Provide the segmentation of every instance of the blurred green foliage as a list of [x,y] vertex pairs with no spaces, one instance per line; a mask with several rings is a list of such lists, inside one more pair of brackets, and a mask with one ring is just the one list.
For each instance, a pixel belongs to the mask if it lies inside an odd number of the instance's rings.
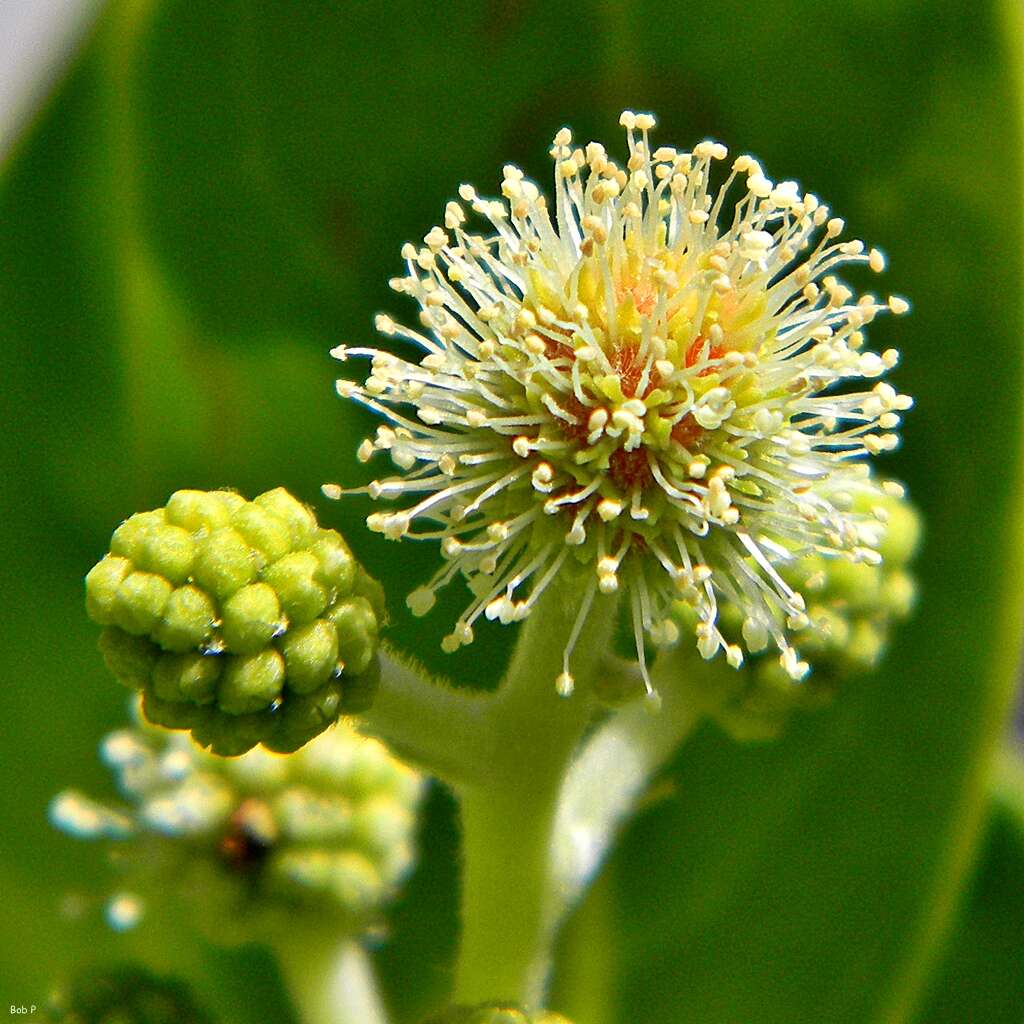
[[[707,726],[671,769],[675,792],[643,813],[614,857],[600,912],[583,908],[555,1005],[586,1023],[782,1024],[911,1021],[973,855],[984,814],[986,767],[1004,721],[1018,648],[1020,544],[1021,306],[1021,127],[1008,40],[1021,45],[992,3],[808,0],[707,5],[520,0],[454,4],[127,0],[108,5],[78,59],[5,168],[0,186],[0,350],[8,441],[2,446],[7,713],[2,731],[0,993],[40,1005],[56,970],[133,954],[194,978],[200,998],[223,1021],[290,1019],[265,953],[202,949],[166,921],[148,920],[129,938],[108,935],[99,911],[107,876],[90,851],[49,832],[46,801],[67,783],[102,793],[95,742],[124,719],[124,695],[106,674],[81,605],[81,579],[122,517],[161,504],[175,488],[233,486],[250,493],[280,484],[312,502],[322,481],[360,479],[352,451],[367,422],[332,395],[331,345],[369,339],[375,310],[411,311],[387,290],[402,241],[423,236],[462,180],[496,193],[503,162],[546,176],[549,139],[564,122],[615,151],[621,107],[657,112],[660,142],[685,146],[708,134],[756,154],[775,177],[798,177],[892,260],[884,285],[914,300],[912,317],[871,325],[872,346],[902,349],[898,386],[918,398],[888,472],[906,479],[928,525],[919,568],[922,603],[883,667],[830,710],[801,719],[777,745],[741,748]],[[427,815],[423,858],[379,958],[397,1020],[411,1021],[444,999],[455,940],[456,834],[450,801],[435,791]],[[423,622],[409,619],[398,596],[429,571],[433,550],[390,546],[359,529],[363,505],[317,506],[390,589],[394,638],[466,684],[498,671],[509,637],[494,626],[465,655],[442,657],[436,643],[458,593]],[[1007,883],[1021,873],[995,832],[988,849]],[[987,930],[987,917],[972,910],[964,927]]]

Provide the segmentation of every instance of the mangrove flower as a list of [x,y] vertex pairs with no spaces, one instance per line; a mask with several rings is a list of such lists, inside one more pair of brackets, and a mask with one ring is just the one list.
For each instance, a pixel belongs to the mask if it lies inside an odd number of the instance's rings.
[[[897,363],[897,352],[867,350],[863,328],[880,312],[904,313],[906,300],[855,294],[834,275],[843,263],[884,269],[884,256],[858,240],[841,240],[845,223],[794,181],[772,182],[752,156],[740,155],[712,186],[727,148],[708,140],[686,151],[649,144],[654,117],[625,112],[628,161],[619,167],[598,142],[576,147],[567,127],[554,136],[554,201],[513,166],[505,166],[500,200],[485,199],[466,184],[421,245],[404,246],[407,273],[390,284],[420,304],[418,330],[381,315],[375,324],[382,335],[404,339],[420,350],[412,359],[379,349],[338,347],[333,354],[373,360],[364,385],[339,380],[338,389],[387,421],[357,451],[363,461],[384,450],[400,472],[366,486],[369,497],[400,502],[400,508],[371,515],[367,525],[394,541],[409,536],[439,540],[446,564],[407,599],[414,614],[428,612],[439,588],[461,573],[474,597],[442,644],[449,651],[471,642],[480,615],[506,623],[524,619],[553,580],[577,562],[582,566],[577,624],[566,648],[560,691],[572,690],[571,649],[597,595],[624,592],[645,680],[644,641],[671,642],[679,635],[670,611],[680,598],[694,607],[697,648],[708,659],[723,649],[731,665],[772,644],[792,679],[807,673],[791,634],[807,626],[805,597],[788,583],[780,566],[805,554],[877,564],[879,522],[849,501],[849,490],[871,486],[866,458],[895,448],[900,415],[912,402],[880,378]],[[717,624],[723,603],[742,609],[741,643],[727,640]]]

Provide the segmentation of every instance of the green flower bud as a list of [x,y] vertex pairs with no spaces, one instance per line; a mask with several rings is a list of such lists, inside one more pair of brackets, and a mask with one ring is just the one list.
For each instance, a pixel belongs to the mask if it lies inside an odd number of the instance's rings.
[[260,494],[254,501],[287,525],[290,532],[292,549],[297,550],[309,547],[313,542],[317,527],[315,518],[308,508],[297,500],[282,487]]
[[163,577],[176,585],[183,583],[190,575],[196,551],[196,547],[192,534],[183,528],[175,525],[155,525],[146,531],[141,541],[138,562],[140,568]]
[[[247,713],[223,713],[198,708],[190,724],[181,727],[190,728],[194,739],[201,745],[209,748],[221,757],[233,757],[242,755],[262,741],[266,743],[265,736],[274,729],[273,716],[269,710]],[[144,705],[148,717],[148,708]]]
[[333,590],[339,598],[351,594],[356,581],[357,564],[351,552],[340,535],[332,531],[325,531],[321,537],[314,542],[310,549],[319,562],[319,568],[315,574],[318,581],[329,590]]
[[365,598],[369,603],[379,624],[385,624],[388,619],[386,605],[386,595],[382,584],[363,570],[361,566],[357,566],[356,578],[352,592],[357,596]]
[[163,509],[134,514],[115,530],[111,540],[111,553],[128,559],[139,565],[143,557],[145,539],[150,529],[156,526],[166,525],[167,520]]
[[134,636],[116,628],[107,628],[101,634],[99,640],[100,649],[107,666],[118,679],[133,689],[142,690],[150,682],[155,665],[161,653],[160,648],[145,637]]
[[[340,715],[350,713],[343,698],[350,688],[350,682],[343,684],[341,679],[333,678],[310,694],[292,694],[281,711],[277,713],[277,720],[273,734],[263,741],[268,748],[280,753],[286,753],[299,748],[338,719]],[[361,689],[364,681],[359,677],[352,679],[358,693]]]
[[249,502],[233,492],[177,491],[164,509],[136,514],[116,529],[111,550],[86,576],[86,604],[89,615],[106,629],[100,642],[106,662],[121,680],[144,694],[143,707],[150,720],[167,728],[188,729],[214,752],[234,757],[260,742],[278,752],[295,750],[343,715],[365,710],[372,699],[379,675],[376,654],[383,613],[383,590],[358,565],[338,532],[319,528],[310,510],[280,488]]
[[319,619],[290,631],[288,635],[282,638],[281,648],[287,668],[289,683],[292,690],[298,693],[309,693],[320,687],[337,668],[339,651],[337,631],[333,622]]
[[[283,927],[318,927],[324,923],[354,935],[378,925],[382,910],[412,866],[416,815],[423,793],[423,780],[379,744],[339,722],[287,757],[256,748],[229,760],[208,754],[184,736],[141,725],[111,734],[102,744],[103,758],[113,771],[124,802],[111,807],[69,790],[51,803],[50,818],[56,826],[76,836],[118,843],[116,864],[127,876],[120,881],[149,905],[171,896],[184,902],[194,921],[216,942],[258,941]],[[228,717],[146,694],[146,704],[155,701],[160,715],[167,708],[186,709],[198,718],[193,728],[200,742],[243,745],[245,729],[262,730],[262,713],[238,716],[244,732],[214,736]]]
[[212,702],[215,698],[217,683],[222,671],[221,660],[213,656],[192,652],[178,654],[164,653],[157,660],[152,677],[152,688],[155,695],[161,700],[173,702],[185,702],[202,705]]
[[142,709],[146,720],[165,729],[178,730],[187,730],[198,729],[203,722],[208,720],[208,716],[204,714],[204,709],[196,705],[182,701],[168,701],[156,696],[151,683],[143,693]]
[[268,563],[276,561],[291,551],[291,532],[287,523],[256,503],[252,502],[244,504],[233,513],[230,524],[252,547],[260,552]]
[[193,585],[186,585],[177,589],[171,594],[161,619],[154,631],[154,639],[164,650],[178,652],[202,647],[211,637],[214,629],[217,612],[214,603],[206,593]]
[[212,1018],[197,1005],[187,985],[180,981],[158,976],[143,968],[131,965],[91,968],[79,974],[69,983],[58,988],[49,1001],[50,1020],[56,1024],[211,1024]]
[[453,1006],[438,1014],[429,1018],[424,1024],[572,1024],[569,1019],[560,1014],[548,1010],[527,1011],[521,1007],[504,1003],[488,1003],[475,1006]]
[[241,534],[230,527],[222,527],[200,542],[196,556],[193,575],[196,583],[221,600],[225,600],[242,587],[256,579],[260,566],[256,551],[249,546]]
[[134,635],[151,635],[160,622],[165,608],[173,590],[172,584],[162,577],[147,572],[132,572],[125,577],[118,588],[113,604],[113,622],[124,631]]
[[310,550],[302,550],[288,554],[267,569],[263,577],[276,591],[285,613],[292,622],[300,624],[313,620],[324,611],[328,602],[328,591],[315,579],[321,567],[318,559]]
[[222,496],[230,492],[209,492],[193,490],[179,490],[172,495],[166,506],[166,521],[183,528],[194,534],[207,533],[228,525],[231,515],[229,504]]
[[337,631],[338,651],[340,657],[346,666],[357,675],[365,671],[376,650],[378,642],[378,619],[369,601],[362,597],[354,597],[336,604],[328,613],[328,618]]
[[114,621],[114,610],[120,585],[133,569],[132,562],[126,558],[109,555],[96,564],[86,576],[86,604],[88,616],[101,625],[112,625]]
[[[915,583],[905,569],[921,534],[918,516],[896,487],[868,482],[849,496],[854,509],[873,518],[871,529],[878,531],[876,550],[883,556],[880,564],[809,555],[780,566],[781,576],[791,588],[805,596],[806,623],[791,622],[793,643],[812,668],[806,679],[796,683],[774,655],[760,654],[749,658],[731,680],[714,673],[714,684],[722,696],[712,712],[729,732],[740,739],[761,739],[774,737],[794,708],[813,708],[828,700],[839,685],[852,676],[874,668],[882,657],[894,624],[910,615],[915,597]],[[734,606],[724,602],[718,616],[718,626],[729,643],[739,638],[743,624]],[[696,623],[691,610],[680,601],[676,617],[682,629],[693,629]]]
[[[372,706],[380,680],[380,661],[375,657],[364,672],[358,675],[351,676],[340,696],[340,713],[346,715],[358,715],[366,711]],[[346,668],[345,672],[353,670]]]
[[230,652],[238,654],[254,653],[269,645],[274,636],[282,629],[280,604],[274,588],[266,583],[255,583],[245,586],[230,597],[223,605],[221,630],[226,649]]
[[229,657],[218,692],[218,706],[229,714],[243,715],[267,709],[281,694],[285,678],[285,663],[280,653],[272,647],[254,654]]

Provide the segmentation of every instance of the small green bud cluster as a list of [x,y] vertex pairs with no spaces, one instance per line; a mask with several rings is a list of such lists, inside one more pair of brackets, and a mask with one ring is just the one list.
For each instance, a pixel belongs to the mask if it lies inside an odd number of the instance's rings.
[[520,1007],[503,1003],[488,1003],[474,1006],[453,1006],[430,1018],[423,1024],[573,1024],[569,1019],[555,1012],[543,1010],[529,1011]]
[[211,1024],[212,1018],[196,1004],[188,987],[178,980],[160,977],[143,968],[132,965],[122,965],[117,967],[91,968],[80,973],[69,983],[58,988],[51,997],[48,1009],[49,1019],[56,1024]]
[[[920,539],[920,522],[916,511],[894,488],[887,490],[870,487],[850,494],[854,511],[872,511],[883,525],[878,539],[879,565],[809,554],[778,566],[785,584],[806,595],[806,612],[800,621],[790,622],[794,643],[812,667],[806,679],[795,683],[778,659],[766,653],[749,658],[738,672],[717,670],[710,663],[705,668],[707,710],[737,739],[761,739],[774,737],[792,709],[817,707],[829,701],[843,681],[875,667],[887,647],[894,625],[908,616],[916,599],[916,586],[908,567]],[[740,637],[744,624],[741,610],[734,604],[722,603],[719,622],[727,639]],[[692,609],[680,601],[675,611],[683,629],[692,628]]]
[[842,682],[877,666],[888,645],[894,625],[908,617],[916,600],[916,584],[907,569],[920,540],[920,522],[917,513],[905,499],[887,493],[863,492],[853,494],[854,510],[865,512],[868,501],[886,523],[877,548],[883,559],[878,565],[808,555],[787,566],[782,574],[787,583],[807,595],[807,624],[794,632],[795,643],[814,669],[805,681],[794,684],[774,657],[754,658],[737,694],[718,709],[719,724],[738,739],[772,738],[793,708],[812,708],[829,702]]
[[379,628],[384,618],[383,591],[358,564],[339,533],[319,527],[312,512],[281,487],[248,501],[232,491],[177,491],[163,508],[134,515],[114,531],[109,552],[86,576],[86,606],[91,619],[105,627],[100,643],[107,665],[121,681],[142,693],[146,718],[166,728],[190,730],[199,743],[224,756],[240,755],[259,743],[282,753],[296,750],[343,714],[363,710],[373,695]]
[[128,804],[113,807],[68,790],[51,803],[51,822],[77,837],[115,840],[116,858],[148,905],[178,893],[194,922],[214,940],[227,943],[257,939],[289,926],[296,912],[327,919],[354,934],[377,923],[383,907],[408,872],[414,860],[413,836],[423,785],[421,777],[392,756],[383,745],[339,722],[294,754],[283,756],[258,748],[228,760],[202,750],[185,736],[144,725],[115,732],[104,739],[101,752]]

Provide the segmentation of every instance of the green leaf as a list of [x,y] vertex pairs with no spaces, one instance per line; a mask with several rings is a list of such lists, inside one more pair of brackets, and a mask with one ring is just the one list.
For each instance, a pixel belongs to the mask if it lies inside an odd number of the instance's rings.
[[1006,750],[998,760],[993,799],[982,852],[946,954],[929,993],[919,1024],[960,1024],[965,1021],[1018,1022],[1024,1001],[1024,974],[1021,970],[1021,932],[1024,925],[1024,763],[1019,750]]

